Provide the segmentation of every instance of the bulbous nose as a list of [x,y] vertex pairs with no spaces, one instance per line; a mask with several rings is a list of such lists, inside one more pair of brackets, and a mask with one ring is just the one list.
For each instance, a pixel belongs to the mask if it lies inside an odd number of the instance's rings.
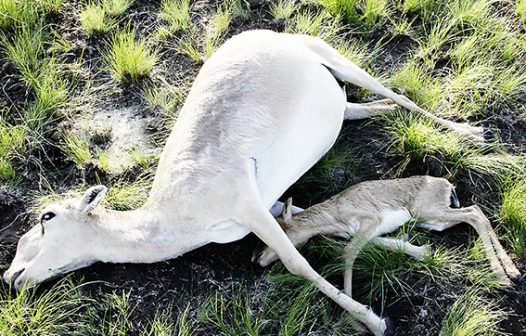
[[16,281],[19,277],[25,270],[25,268],[22,269],[13,273],[9,271],[9,270],[4,273],[4,281],[13,286],[15,285]]

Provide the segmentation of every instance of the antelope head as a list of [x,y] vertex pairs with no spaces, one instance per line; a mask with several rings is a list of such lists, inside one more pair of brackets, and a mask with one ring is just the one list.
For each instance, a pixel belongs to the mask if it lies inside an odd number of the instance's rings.
[[99,217],[94,211],[101,202],[107,192],[107,188],[103,186],[94,186],[86,191],[81,201],[71,199],[47,206],[40,215],[39,223],[22,236],[18,244],[15,257],[10,267],[4,274],[4,280],[17,288],[34,286],[39,283],[80,268],[94,263],[97,259],[91,246],[97,236],[96,230]]

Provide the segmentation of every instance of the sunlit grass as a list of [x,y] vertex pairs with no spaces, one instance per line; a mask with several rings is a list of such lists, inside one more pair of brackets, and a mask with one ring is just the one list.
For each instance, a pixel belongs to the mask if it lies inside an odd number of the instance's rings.
[[270,5],[270,11],[274,18],[279,19],[289,19],[292,15],[296,9],[296,6],[293,0],[280,0],[276,3],[274,3]]
[[157,60],[157,51],[148,46],[145,40],[140,38],[136,39],[136,31],[132,29],[126,29],[117,32],[112,39],[109,46],[109,50],[104,54],[104,58],[109,67],[112,74],[117,80],[126,83],[136,83],[142,78],[148,75],[152,70]]
[[97,33],[104,33],[110,30],[113,24],[111,21],[111,19],[106,16],[106,11],[102,6],[90,3],[79,13],[79,17],[82,27],[86,33],[90,34]]
[[5,29],[16,26],[20,27],[34,24],[38,19],[40,17],[48,13],[54,12],[58,12],[62,5],[62,0],[0,0],[0,29]]
[[11,37],[2,36],[2,43],[8,58],[17,68],[20,72],[23,79],[28,85],[32,85],[37,77],[39,76],[41,71],[40,64],[44,54],[44,44],[48,36],[42,23],[30,27],[25,25],[18,29]]
[[367,25],[371,27],[375,26],[377,24],[382,23],[388,14],[388,0],[363,0],[360,4],[361,9],[362,13],[361,18],[363,22]]
[[390,82],[393,87],[401,89],[404,94],[421,106],[431,110],[437,107],[440,102],[442,91],[442,85],[440,79],[432,77],[429,70],[423,66],[416,64],[413,60],[407,63],[391,77]]
[[161,3],[161,8],[160,17],[168,23],[172,29],[177,30],[184,30],[188,29],[190,22],[190,4],[189,0],[163,0]]
[[524,21],[526,20],[526,0],[517,0],[515,4],[515,11],[518,16]]
[[10,124],[0,123],[0,180],[5,181],[14,181],[16,177],[16,173],[13,166],[13,160],[22,153],[25,147],[26,130],[22,127],[9,125]]
[[505,224],[504,226],[506,233],[506,239],[513,252],[518,256],[522,258],[526,257],[526,183],[523,179],[519,179],[514,181],[505,186],[501,195],[502,203],[502,207],[500,212],[500,216]]
[[79,287],[75,286],[69,279],[65,279],[43,293],[39,293],[34,289],[23,289],[16,293],[6,288],[2,283],[3,289],[0,289],[0,334],[4,336],[16,336],[25,335],[38,336],[61,335],[71,335],[87,328],[87,320],[83,312],[90,300],[82,295]]
[[92,161],[93,157],[88,142],[81,138],[73,134],[66,134],[64,137],[64,145],[63,150],[66,156],[74,162],[78,166],[82,166]]
[[149,186],[151,182],[148,179],[140,178],[138,180],[132,183],[117,182],[110,187],[105,199],[112,209],[123,211],[137,209],[146,201],[149,193]]
[[108,15],[113,16],[117,16],[121,15],[133,4],[134,0],[103,0],[102,2],[102,6],[104,10]]
[[458,298],[451,308],[442,322],[441,335],[446,336],[490,336],[505,335],[499,325],[509,315],[499,307],[495,301],[483,298],[481,294],[474,291],[469,291]]

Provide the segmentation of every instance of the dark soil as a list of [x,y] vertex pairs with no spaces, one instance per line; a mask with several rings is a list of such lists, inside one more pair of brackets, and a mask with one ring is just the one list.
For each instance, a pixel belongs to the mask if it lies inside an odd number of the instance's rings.
[[[243,284],[252,295],[260,295],[269,285],[263,276],[265,271],[250,262],[252,250],[259,240],[251,234],[241,241],[225,245],[211,244],[173,260],[152,264],[97,264],[75,272],[75,276],[94,282],[85,288],[94,298],[103,293],[127,291],[131,289],[131,303],[134,308],[132,319],[138,329],[144,327],[157,311],[172,309],[175,315],[189,306],[193,316],[200,303],[214,291],[229,292],[234,283]],[[79,171],[63,154],[52,141],[46,141],[42,146],[32,149],[17,162],[17,171],[21,172],[22,180],[16,187],[5,185],[0,188],[0,269],[7,268],[14,255],[18,238],[34,224],[33,214],[27,213],[32,193],[43,189],[42,174],[58,193],[81,184],[92,184],[99,180],[109,185],[124,176],[108,177],[92,166]],[[381,121],[346,122],[335,147],[353,148],[353,156],[362,160],[334,170],[331,174],[333,188],[329,191],[307,177],[301,180],[283,196],[293,196],[296,205],[306,207],[324,200],[348,186],[366,180],[393,177],[398,158],[390,153],[386,144],[389,140],[381,128]],[[386,293],[384,315],[391,318],[399,335],[415,336],[438,335],[442,319],[455,299],[454,293],[462,292],[462,283],[443,286],[421,282],[416,275],[404,280],[414,285],[412,294]],[[67,4],[67,10],[51,18],[61,36],[71,42],[73,47],[63,58],[65,63],[73,63],[82,56],[84,65],[91,73],[91,79],[102,85],[111,81],[107,71],[101,71],[100,55],[107,42],[105,37],[89,37],[79,30],[76,16],[70,14],[80,5]],[[526,143],[526,121],[516,116],[516,111],[508,110],[494,115],[486,120],[487,125],[497,130],[503,141],[510,144],[510,152],[524,154]],[[500,305],[514,314],[501,325],[503,329],[515,336],[525,335],[526,315],[526,282],[524,281],[507,292],[491,294],[500,298]],[[152,132],[161,131],[164,124],[158,111],[146,106],[139,95],[139,88],[119,87],[112,94],[100,96],[96,105],[103,110],[142,105],[145,117],[154,117]],[[199,65],[168,47],[176,37],[172,37],[163,47],[160,63],[164,69],[162,76],[170,83],[176,83],[182,78],[193,78],[199,69]],[[456,182],[462,203],[468,205],[476,201],[492,209],[499,196],[481,176],[460,176]],[[261,28],[283,31],[284,23],[270,17],[268,3],[260,0],[251,0],[252,15],[248,20],[234,16],[228,36],[247,30]],[[15,106],[28,100],[28,93],[12,65],[0,56],[0,75],[3,89],[0,93],[0,100],[16,112]],[[134,6],[127,11],[134,27],[144,36],[155,29],[159,2],[136,0]],[[401,62],[413,43],[408,36],[390,40],[384,55],[379,55],[377,68],[391,67]],[[432,242],[450,247],[466,246],[472,233],[466,226],[460,226],[440,234],[430,235]],[[437,163],[430,159],[423,162],[413,162],[406,171],[406,175],[427,174],[441,176],[444,172]],[[48,137],[53,140],[53,133],[67,127],[71,120],[65,120],[49,130]],[[323,266],[323,259],[309,256],[309,260],[318,268]],[[131,181],[139,175],[140,171],[127,172],[126,179]],[[517,262],[522,274],[526,273],[526,260]],[[370,303],[378,313],[382,304],[380,300]],[[371,39],[377,39],[386,32],[371,33]],[[210,3],[201,4],[204,14],[210,7]],[[358,99],[350,88],[349,99]],[[13,113],[10,121],[15,122],[20,117]],[[46,290],[52,282],[40,286]],[[333,279],[335,283],[342,285],[340,279]],[[314,174],[318,168],[314,167],[310,174]],[[126,26],[128,20],[119,23]],[[376,97],[364,97],[370,101]]]

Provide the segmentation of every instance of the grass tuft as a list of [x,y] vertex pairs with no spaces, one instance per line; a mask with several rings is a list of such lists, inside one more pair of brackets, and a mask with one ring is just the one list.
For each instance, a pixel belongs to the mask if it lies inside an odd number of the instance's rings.
[[14,181],[16,177],[16,173],[13,167],[12,160],[24,151],[25,145],[26,130],[22,127],[9,125],[4,123],[0,123],[0,180],[7,181]]
[[508,335],[500,329],[499,324],[506,318],[507,313],[498,307],[495,301],[485,299],[475,291],[470,291],[459,297],[448,312],[442,323],[441,335],[446,336],[487,336]]
[[282,19],[285,20],[290,18],[294,12],[296,8],[296,6],[293,0],[280,0],[276,3],[272,3],[270,7],[270,11],[274,18],[278,19]]
[[70,335],[82,333],[82,330],[87,327],[85,317],[82,313],[88,302],[86,298],[83,297],[79,287],[74,285],[68,277],[43,293],[39,293],[34,289],[23,289],[19,291],[14,296],[9,289],[0,290],[0,334],[6,336],[28,335],[35,336],[60,335]]
[[437,107],[439,104],[441,96],[441,85],[440,80],[432,77],[427,69],[417,64],[413,61],[410,61],[394,74],[391,79],[391,84],[396,88],[402,89],[406,95],[418,104],[431,110]]
[[104,54],[104,58],[109,66],[112,74],[116,79],[124,83],[136,83],[142,78],[146,76],[152,71],[153,67],[157,61],[157,51],[151,49],[143,39],[136,39],[136,31],[128,29],[119,31],[115,34],[110,43],[109,50]]
[[64,136],[64,145],[63,150],[66,156],[72,160],[79,167],[84,165],[92,161],[93,157],[88,142],[70,133]]
[[139,178],[138,180],[132,183],[117,182],[111,186],[105,199],[112,209],[122,211],[138,209],[147,199],[150,187],[149,186],[150,183],[145,179]]
[[526,0],[517,0],[515,6],[515,11],[516,13],[522,21],[526,21]]
[[161,3],[161,8],[160,17],[168,23],[172,29],[177,30],[185,30],[189,28],[190,20],[190,0],[163,0]]
[[91,35],[95,33],[103,33],[108,32],[111,28],[113,24],[110,18],[107,17],[105,9],[101,6],[90,3],[80,12],[79,17],[82,27],[87,34]]
[[500,213],[500,217],[505,223],[504,227],[506,232],[506,239],[510,247],[517,256],[524,259],[526,256],[526,182],[523,180],[518,180],[509,184],[501,194],[502,206]]
[[102,5],[103,8],[106,13],[111,16],[119,16],[121,15],[133,4],[134,0],[103,0]]

